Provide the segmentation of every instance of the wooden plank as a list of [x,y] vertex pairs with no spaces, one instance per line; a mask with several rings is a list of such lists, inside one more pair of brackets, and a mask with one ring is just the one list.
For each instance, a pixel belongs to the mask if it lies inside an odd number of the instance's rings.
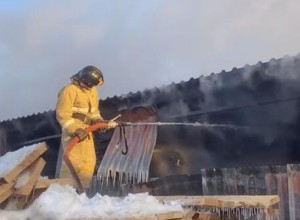
[[24,208],[25,208],[26,205],[29,200],[29,196],[23,196],[19,197],[16,197],[15,200],[16,208],[20,210]]
[[13,194],[14,190],[15,189],[11,188],[10,189],[5,192],[5,193],[0,196],[0,204],[6,200],[7,199]]
[[121,220],[119,219],[124,220],[171,220],[182,219],[184,216],[183,212],[168,212],[166,213],[160,213],[147,216],[139,217],[121,217],[121,216],[117,218],[69,218],[66,220],[83,220],[81,219],[88,220]]
[[37,190],[33,190],[31,194],[28,196],[20,196],[16,197],[12,196],[10,198],[11,202],[15,204],[15,209],[17,210],[21,210],[30,206],[46,189],[39,189]]
[[194,220],[198,219],[199,220],[221,220],[220,216],[218,214],[210,213],[197,213],[197,215],[193,216],[192,220],[193,219]]
[[0,187],[0,195],[4,194],[5,192],[14,186],[14,182],[8,182],[10,183],[1,184]]
[[232,196],[157,196],[156,198],[162,202],[172,201],[176,201],[181,203],[181,204],[185,206],[189,206],[210,205],[208,204],[215,205],[222,205],[222,206],[226,205],[228,206],[224,208],[240,207],[241,203],[247,206],[267,208],[275,204],[274,202],[278,202],[280,198],[276,195],[259,195],[255,196],[239,195],[234,195]]
[[22,161],[14,168],[2,177],[1,176],[0,181],[3,181],[7,183],[12,181],[13,180],[23,171],[35,161],[39,157],[47,150],[47,147],[45,143],[41,143],[38,148],[31,153]]
[[154,215],[156,216],[158,220],[162,220],[175,219],[182,218],[184,217],[182,212],[170,212],[166,213],[161,213]]
[[183,220],[189,220],[193,219],[195,220],[200,218],[197,218],[199,214],[198,213],[194,213],[196,212],[192,209],[189,210],[189,209],[185,211],[184,218],[180,218]]
[[138,217],[124,217],[108,218],[101,218],[103,217],[96,218],[98,217],[92,218],[68,218],[65,220],[158,220],[156,216],[152,215],[154,216]]
[[[207,199],[204,200],[204,205],[202,206],[211,207],[225,208],[232,207],[236,207],[234,208],[241,207],[253,207],[253,206],[249,204],[247,205],[242,201],[239,202],[237,206],[234,201],[227,201],[216,199],[215,198],[215,202],[211,201]],[[259,206],[254,206],[257,208],[262,206],[257,205]],[[217,206],[213,205],[215,204],[213,203],[218,204]]]
[[[185,213],[183,218],[181,219],[184,220],[192,220],[190,219],[197,220],[221,220],[221,219],[220,215],[216,213],[202,212],[196,212],[196,211],[192,209]],[[225,219],[229,220],[228,218]]]
[[30,194],[30,198],[26,203],[26,204],[25,208],[30,206],[44,191],[45,193],[46,188],[43,188],[39,189],[34,189],[31,195]]
[[39,189],[44,189],[48,188],[51,184],[55,184],[66,185],[74,186],[74,183],[72,179],[70,178],[63,178],[59,179],[39,179],[36,184],[34,188],[36,189],[34,190]]
[[[125,218],[119,217],[121,218],[116,218],[116,220],[158,220],[156,216],[154,215],[150,215],[152,216],[137,217],[129,217]],[[106,218],[105,220],[107,220]]]
[[203,206],[214,207],[222,207],[222,201],[218,200],[220,199],[212,198],[204,198],[203,201]]
[[28,182],[23,186],[15,191],[14,196],[18,196],[16,197],[23,196],[29,196],[33,189],[37,181],[40,176],[40,174],[45,165],[45,161],[41,158],[38,159],[38,160],[33,163],[30,167],[30,176]]
[[[243,195],[239,196],[158,196],[157,198],[162,202],[175,201],[180,203],[184,207],[191,207],[200,206],[204,207],[227,208],[250,207],[248,208],[263,208],[267,210],[279,202],[279,197],[276,195],[260,196],[262,195],[256,196],[248,196]],[[271,212],[266,214],[272,214]]]

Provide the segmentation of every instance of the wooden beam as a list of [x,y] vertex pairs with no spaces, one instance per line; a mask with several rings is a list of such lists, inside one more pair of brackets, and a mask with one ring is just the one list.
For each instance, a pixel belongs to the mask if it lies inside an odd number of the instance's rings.
[[[191,219],[196,220],[221,220],[220,216],[218,214],[212,213],[194,213],[194,215],[192,217],[188,218],[185,219],[188,220],[188,219],[191,220]],[[233,218],[228,219],[230,218],[225,218],[228,220],[232,219]]]
[[0,196],[0,204],[6,200],[7,199],[13,194],[14,190],[15,189],[11,188],[9,189],[4,193]]
[[32,152],[22,161],[20,161],[20,163],[2,177],[0,177],[0,182],[6,182],[6,183],[10,182],[16,178],[17,176],[29,166],[47,150],[47,147],[45,143],[41,143],[38,148]]
[[14,186],[14,182],[8,182],[10,183],[1,184],[0,187],[0,196],[6,192],[8,190]]
[[185,206],[211,206],[223,208],[229,208],[240,207],[241,205],[245,205],[251,207],[262,207],[267,208],[279,202],[279,197],[276,195],[256,195],[252,196],[244,195],[235,195],[231,196],[157,196],[156,198],[162,202],[175,201],[179,202]]
[[155,214],[155,216],[156,216],[158,220],[176,219],[179,219],[184,217],[183,212],[167,212],[169,213],[165,213]]
[[170,201],[175,201],[179,203],[184,207],[195,207],[216,208],[231,208],[231,209],[244,207],[245,208],[261,208],[266,210],[267,213],[270,209],[270,213],[266,214],[274,215],[275,212],[272,210],[272,206],[279,203],[279,196],[275,195],[263,195],[253,196],[241,195],[239,196],[235,195],[233,196],[158,196],[157,199],[164,203]]
[[[122,217],[122,216],[114,218],[108,218],[111,220],[121,220],[119,219],[126,220],[179,220],[183,218],[184,216],[183,212],[166,212],[168,213],[163,213],[155,214],[147,216],[137,217]],[[83,218],[85,220],[107,220],[107,218],[103,218],[99,217],[100,218],[94,217],[96,218]],[[82,220],[82,218],[68,218],[67,220]]]
[[18,197],[25,196],[29,196],[33,189],[37,181],[40,176],[40,174],[45,165],[45,161],[41,158],[40,158],[32,164],[29,168],[30,175],[29,179],[25,185],[18,189],[14,192],[14,196]]
[[[157,217],[154,215],[149,215],[151,216],[137,217],[129,217],[125,218],[119,217],[121,218],[116,218],[116,220],[122,219],[123,220],[157,220]],[[102,219],[100,220],[102,220],[106,219],[104,218]]]

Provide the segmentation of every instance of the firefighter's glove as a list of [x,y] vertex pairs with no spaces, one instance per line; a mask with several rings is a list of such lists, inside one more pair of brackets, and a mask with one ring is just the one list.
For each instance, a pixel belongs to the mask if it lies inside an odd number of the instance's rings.
[[[91,121],[91,125],[94,125],[100,123],[107,123],[101,118],[96,118],[98,119],[94,119]],[[97,129],[97,132],[102,133],[106,133],[108,131],[108,127],[104,127],[106,128],[101,128]]]
[[103,122],[103,119],[102,118],[98,118],[96,119],[92,119],[91,121],[91,125],[93,125]]
[[114,121],[109,121],[108,124],[108,128],[114,128],[118,126],[118,123]]
[[87,138],[88,134],[84,129],[80,128],[76,129],[75,133],[75,137],[76,135],[79,139],[81,141],[85,140]]
[[118,123],[117,123],[113,121],[108,121],[110,122],[104,122],[107,123],[107,127],[98,129],[97,131],[100,133],[106,133],[109,129],[114,128],[118,126]]

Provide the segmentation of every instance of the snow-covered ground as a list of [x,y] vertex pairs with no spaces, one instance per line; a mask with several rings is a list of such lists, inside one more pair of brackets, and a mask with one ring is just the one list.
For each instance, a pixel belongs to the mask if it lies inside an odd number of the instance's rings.
[[[92,198],[88,198],[85,194],[77,195],[75,188],[71,186],[65,186],[53,184],[33,202],[33,204],[26,209],[19,211],[14,211],[14,204],[8,204],[4,210],[0,210],[0,220],[25,220],[29,219],[48,220],[62,220],[70,218],[94,218],[99,217],[106,219],[125,217],[147,216],[153,214],[170,212],[175,211],[184,211],[180,204],[173,202],[162,204],[153,196],[146,194],[148,193],[130,194],[123,198],[113,197],[97,194]],[[37,145],[22,148],[17,151],[8,153],[1,157],[0,158],[0,177],[6,174],[10,170],[19,162],[23,160],[32,150],[36,149]],[[26,177],[22,179],[26,182]]]
[[146,193],[134,194],[130,194],[124,198],[104,196],[97,194],[92,198],[89,199],[85,194],[78,195],[73,187],[69,186],[64,186],[53,184],[37,199],[34,202],[31,206],[24,210],[18,211],[0,210],[0,220],[21,220],[34,219],[45,220],[43,219],[52,220],[62,220],[70,218],[93,218],[100,217],[104,219],[143,216],[174,211],[183,211],[183,210],[180,204],[172,202],[168,204],[162,204],[154,197]]

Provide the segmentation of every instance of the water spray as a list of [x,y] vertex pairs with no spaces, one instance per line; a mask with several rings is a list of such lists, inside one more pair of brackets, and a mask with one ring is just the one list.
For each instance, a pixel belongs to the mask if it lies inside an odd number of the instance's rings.
[[[184,126],[201,127],[220,128],[239,129],[246,129],[247,127],[231,125],[227,124],[214,124],[195,122],[117,122],[119,127],[130,126],[144,126],[148,125],[159,126]],[[120,117],[122,116],[120,115],[118,115],[110,121],[114,121]]]
[[119,122],[119,126],[143,126],[147,125],[166,126],[186,126],[199,127],[203,127],[228,128],[232,129],[247,128],[245,127],[232,125],[226,124],[214,124],[195,122]]

